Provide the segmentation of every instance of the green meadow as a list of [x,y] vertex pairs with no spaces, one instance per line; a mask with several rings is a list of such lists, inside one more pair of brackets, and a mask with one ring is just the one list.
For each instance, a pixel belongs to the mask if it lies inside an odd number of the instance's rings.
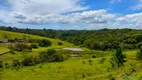
[[[107,51],[91,50],[83,47],[81,48],[85,51],[65,51],[67,55],[68,54],[79,54],[80,56],[75,57],[73,56],[68,58],[62,62],[46,62],[37,64],[30,66],[20,66],[4,68],[0,68],[0,80],[142,80],[142,64],[140,60],[136,60],[136,54],[138,50],[123,50],[123,52],[126,56],[125,60],[126,60],[123,67],[112,67],[110,63],[110,59],[112,56],[112,54],[116,52],[115,50]],[[54,39],[48,38],[32,35],[19,33],[4,31],[0,31],[0,39],[10,39],[17,38],[21,39],[26,38],[27,40],[29,36],[33,39],[46,39],[51,41],[52,43],[52,45],[47,47],[39,47],[36,49],[32,49],[32,51],[31,52],[27,52],[25,53],[29,56],[35,56],[39,55],[39,53],[48,49],[54,49],[58,52],[65,52],[61,50],[60,49],[68,47],[73,48],[78,48],[81,46],[76,46],[72,44],[65,41],[62,41],[58,39]],[[17,60],[21,61],[23,58],[22,54],[23,52],[14,51],[14,54],[10,53],[5,54],[0,56],[0,61],[4,62],[2,63],[7,63],[10,65],[11,65],[13,60]],[[0,54],[3,53],[10,51],[7,45],[9,44],[7,43],[1,43],[0,46]],[[62,45],[58,45],[58,42],[62,42],[63,43]],[[32,43],[24,42],[25,43],[28,45],[29,45]],[[12,43],[12,45],[15,45],[17,43]]]
[[[91,58],[81,58],[83,57],[75,58],[70,58],[69,60],[62,62],[58,62],[39,64],[34,66],[18,68],[17,69],[15,68],[1,69],[1,79],[4,80],[112,80],[114,77],[114,79],[127,80],[141,80],[142,74],[142,63],[138,61],[135,60],[135,55],[136,51],[125,51],[128,57],[126,58],[127,62],[125,63],[124,67],[117,68],[113,68],[109,65],[111,65],[109,62],[109,56],[105,57]],[[102,62],[101,63],[102,58],[104,58],[106,59]]]

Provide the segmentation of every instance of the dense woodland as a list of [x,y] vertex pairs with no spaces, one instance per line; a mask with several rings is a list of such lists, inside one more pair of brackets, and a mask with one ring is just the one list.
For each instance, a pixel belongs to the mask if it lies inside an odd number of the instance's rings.
[[130,29],[109,29],[93,30],[59,30],[43,29],[24,29],[20,28],[10,27],[1,26],[0,29],[1,30],[11,31],[16,32],[30,34],[42,36],[52,38],[58,38],[62,40],[67,41],[74,44],[78,46],[86,47],[90,49],[97,50],[110,50],[115,49],[119,47],[126,50],[134,49],[138,49],[142,48],[142,30]]

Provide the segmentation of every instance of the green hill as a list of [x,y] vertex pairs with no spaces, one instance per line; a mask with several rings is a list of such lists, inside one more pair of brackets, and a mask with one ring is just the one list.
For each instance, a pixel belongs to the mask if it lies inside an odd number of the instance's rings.
[[[59,49],[67,47],[77,47],[75,46],[74,45],[64,41],[62,41],[58,39],[54,39],[42,37],[28,34],[16,33],[17,32],[2,31],[0,29],[0,40],[7,40],[16,39],[14,38],[18,39],[27,40],[21,43],[24,43],[28,45],[32,44],[26,41],[29,39],[30,36],[30,39],[36,40],[40,40],[44,39],[49,40],[51,41],[52,45],[48,47],[40,47],[37,49],[33,49],[32,52],[28,52],[29,54],[27,55],[34,56],[35,56],[39,54],[39,52],[44,51],[48,49]],[[9,53],[4,55],[0,56],[0,60],[3,61],[9,62],[9,61],[11,62],[13,60],[21,60],[21,55],[20,53],[22,52],[15,52],[15,55]],[[14,45],[18,43],[19,42],[12,43],[8,43],[9,42],[5,43],[0,43],[0,54],[10,51],[8,48],[8,47],[10,44]],[[63,44],[61,45],[57,44],[60,43],[59,42]]]
[[[32,51],[30,52],[24,52],[14,51],[14,54],[10,52],[6,54],[0,56],[0,68],[2,63],[4,67],[0,69],[0,80],[118,80],[141,80],[142,78],[142,67],[141,60],[137,60],[135,56],[138,50],[124,50],[123,53],[126,57],[125,59],[126,61],[122,67],[112,67],[110,62],[111,60],[112,54],[117,53],[113,50],[106,51],[92,50],[91,50],[84,48],[84,51],[76,51],[60,50],[60,49],[68,47],[79,47],[74,45],[67,42],[56,39],[47,38],[33,35],[19,33],[4,31],[0,31],[0,39],[3,40],[20,39],[24,40],[24,42],[20,42],[21,43],[27,44],[28,45],[32,44],[29,40],[29,39],[36,40],[40,40],[44,39],[49,40],[51,41],[52,45],[47,47],[40,47],[39,45],[37,49],[32,49]],[[44,51],[48,49],[56,49],[57,54],[63,54],[62,57],[59,55],[55,55],[50,58],[57,57],[56,59],[61,58],[65,58],[64,61],[58,62],[45,62],[32,65],[28,66],[24,66],[19,63],[23,60],[23,56],[26,54],[27,56],[31,58],[31,59],[27,60],[28,61],[35,57],[39,55],[39,53]],[[10,50],[7,45],[9,45],[9,43],[0,43],[0,53],[4,53]],[[71,54],[75,54],[79,56],[77,56],[73,57],[69,55]],[[15,42],[11,44],[15,46],[19,42]],[[51,50],[49,53],[53,53],[55,52]],[[17,65],[19,66],[14,66],[15,63],[19,64]],[[59,42],[63,43],[61,44],[63,45],[59,45]],[[15,62],[18,60],[20,62]],[[38,58],[34,59],[37,60]]]
[[58,44],[59,41],[60,43],[60,41],[64,43],[64,46],[68,47],[66,46],[72,46],[72,44],[65,42],[62,41],[58,39],[44,38],[46,37],[37,36],[28,34],[20,33],[13,32],[5,31],[0,30],[0,39],[3,40],[8,39],[12,39],[16,38],[21,39],[28,38],[29,37],[33,39],[46,39],[50,40],[53,44],[53,46]]

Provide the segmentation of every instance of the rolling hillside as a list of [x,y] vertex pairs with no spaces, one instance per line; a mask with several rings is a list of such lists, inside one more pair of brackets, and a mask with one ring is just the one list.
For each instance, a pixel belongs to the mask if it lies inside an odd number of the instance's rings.
[[[14,51],[14,54],[12,53],[5,54],[0,56],[0,65],[2,64],[5,66],[2,68],[0,68],[0,80],[118,80],[141,80],[142,75],[142,65],[140,61],[135,58],[137,57],[135,57],[138,50],[129,50],[123,51],[123,55],[124,53],[126,56],[125,60],[126,60],[123,67],[112,67],[110,62],[112,55],[117,51],[113,50],[107,51],[91,50],[84,48],[83,47],[84,51],[76,51],[60,50],[60,49],[68,47],[79,47],[74,45],[57,39],[54,39],[37,36],[26,34],[17,33],[13,32],[4,31],[0,31],[0,39],[3,40],[13,39],[15,38],[28,40],[30,35],[30,39],[43,39],[50,40],[52,43],[52,45],[47,47],[40,47],[36,49],[32,49],[32,51],[30,52],[24,52]],[[29,66],[13,66],[15,60],[22,61],[23,59],[23,54],[26,54],[27,56],[31,56],[31,58],[38,56],[40,52],[47,50],[48,49],[56,49],[57,53],[60,53],[67,57],[68,58],[61,62],[48,62],[40,63]],[[0,46],[0,51],[1,53],[9,51],[9,47],[6,45],[10,43],[1,43]],[[68,56],[71,54],[76,54],[80,56],[70,57]],[[25,42],[21,42],[28,45],[32,44],[26,41]],[[12,43],[12,45],[19,43],[17,41],[16,43]],[[57,44],[62,41],[62,45]]]
[[[51,41],[52,45],[48,47],[40,47],[37,49],[33,49],[32,52],[28,52],[28,55],[33,56],[35,56],[39,54],[39,52],[44,51],[48,49],[59,49],[69,47],[77,47],[75,46],[74,45],[67,42],[56,39],[47,38],[33,35],[19,33],[4,31],[0,31],[0,40],[4,40],[15,39],[15,38],[18,39],[23,39],[23,37],[26,41],[30,36],[30,39],[40,39],[38,40],[46,39]],[[16,55],[14,55],[10,53],[0,56],[0,60],[3,61],[10,62],[10,64],[12,60],[21,60],[22,58],[21,59],[21,55],[20,53],[22,52],[17,52],[16,50],[15,54]],[[12,44],[13,45],[17,44],[19,42],[14,43],[10,43],[6,42],[8,43],[0,43],[0,54],[10,51],[8,48],[8,45]],[[21,42],[29,45],[32,43],[26,42]],[[59,42],[63,43],[61,44],[63,45],[58,45]]]

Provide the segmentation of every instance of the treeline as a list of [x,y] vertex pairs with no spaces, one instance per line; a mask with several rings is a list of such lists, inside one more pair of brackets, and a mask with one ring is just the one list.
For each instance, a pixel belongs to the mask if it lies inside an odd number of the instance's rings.
[[142,30],[128,29],[109,29],[93,30],[59,30],[43,29],[23,29],[8,27],[2,26],[1,25],[0,30],[3,30],[17,32],[24,33],[36,35],[47,37],[54,38],[58,38],[62,40],[67,41],[74,44],[78,46],[81,46],[86,47],[90,49],[101,50],[108,50],[115,49],[119,47],[122,47],[120,48],[128,50],[131,49],[137,49],[142,48]]

